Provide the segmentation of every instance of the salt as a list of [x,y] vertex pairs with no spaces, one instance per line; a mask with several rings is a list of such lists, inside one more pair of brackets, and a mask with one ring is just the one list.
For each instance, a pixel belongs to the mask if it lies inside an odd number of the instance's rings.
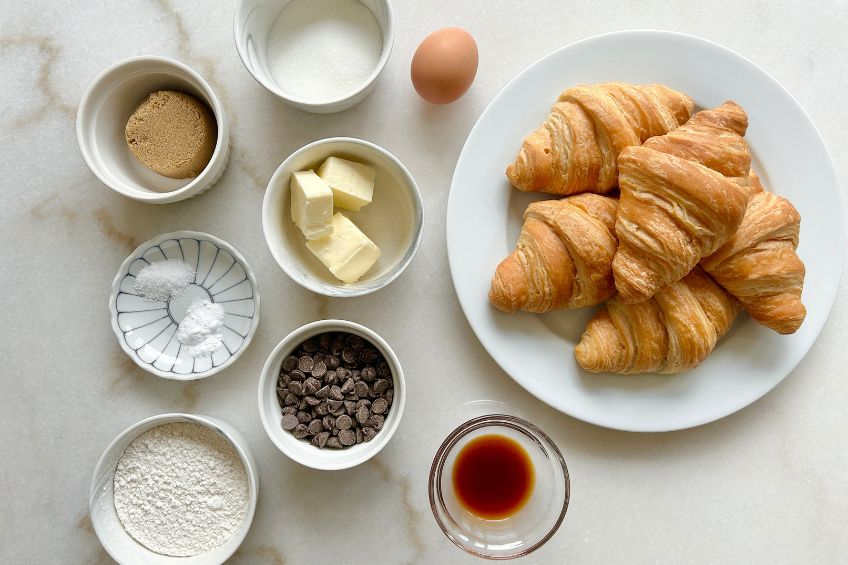
[[183,261],[175,259],[167,259],[167,260],[155,262],[142,268],[136,276],[133,286],[136,293],[150,301],[166,301],[180,295],[195,279],[195,269]]
[[357,0],[294,0],[285,6],[272,24],[267,45],[268,68],[280,88],[293,97],[309,100],[336,100],[350,95],[363,85],[378,65],[382,52],[382,34],[379,24],[370,10]]
[[185,316],[178,326],[177,337],[189,355],[196,357],[211,355],[221,346],[223,337],[219,332],[223,322],[225,312],[221,305],[213,303],[208,300],[201,300],[195,302],[187,308]]

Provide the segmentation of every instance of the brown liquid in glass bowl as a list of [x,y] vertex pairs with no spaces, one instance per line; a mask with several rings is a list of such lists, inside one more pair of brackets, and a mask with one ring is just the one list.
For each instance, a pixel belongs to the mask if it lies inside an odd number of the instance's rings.
[[478,437],[470,441],[461,449],[452,467],[453,489],[459,501],[464,508],[478,517],[489,520],[497,520],[506,518],[514,514],[523,507],[530,497],[534,489],[535,473],[531,460],[525,449],[515,440],[499,434],[486,434]]

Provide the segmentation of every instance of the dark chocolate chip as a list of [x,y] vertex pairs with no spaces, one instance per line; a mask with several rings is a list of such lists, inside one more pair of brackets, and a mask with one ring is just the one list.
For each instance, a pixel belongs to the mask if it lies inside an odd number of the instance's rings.
[[314,365],[314,362],[312,357],[305,355],[299,358],[298,365],[298,369],[304,373],[310,373]]
[[281,425],[284,430],[289,431],[293,430],[298,424],[298,420],[295,416],[290,414],[287,414],[282,417]]

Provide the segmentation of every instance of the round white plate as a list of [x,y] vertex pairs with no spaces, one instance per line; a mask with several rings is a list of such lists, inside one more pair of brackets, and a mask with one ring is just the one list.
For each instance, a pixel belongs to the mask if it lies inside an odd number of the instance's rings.
[[[109,304],[113,330],[122,349],[140,367],[160,377],[179,380],[191,380],[211,376],[232,364],[248,346],[257,328],[259,317],[259,296],[254,275],[246,261],[231,245],[209,234],[189,231],[180,231],[161,235],[141,245],[126,258],[114,279]],[[210,355],[191,356],[177,338],[177,330],[186,310],[194,301],[203,299],[222,305],[225,315],[221,329],[222,345]],[[133,288],[136,274],[147,265],[168,259],[185,260],[196,272],[194,280],[180,296],[166,301],[149,301],[138,295]]]
[[[834,301],[842,269],[844,234],[838,180],[824,142],[802,108],[773,78],[746,59],[717,44],[683,34],[655,31],[628,31],[597,36],[569,45],[536,62],[510,82],[484,111],[467,140],[454,173],[447,211],[447,240],[451,272],[460,303],[479,340],[504,371],[535,396],[562,412],[594,424],[628,431],[667,431],[696,426],[722,418],[756,401],[787,376],[809,350],[823,326]],[[513,250],[527,203],[551,195],[529,195],[511,188],[503,172],[514,158],[523,139],[543,121],[559,93],[573,84],[605,82],[662,83],[692,96],[699,107],[714,107],[731,98],[748,111],[750,122],[747,137],[754,155],[754,165],[767,188],[790,199],[802,215],[799,254],[807,268],[803,299],[809,314],[796,334],[783,337],[742,316],[710,357],[696,369],[674,376],[645,375],[635,376],[593,375],[579,369],[572,352],[594,310],[562,311],[539,315],[527,313],[503,314],[489,305],[487,297],[491,278],[498,263]]]

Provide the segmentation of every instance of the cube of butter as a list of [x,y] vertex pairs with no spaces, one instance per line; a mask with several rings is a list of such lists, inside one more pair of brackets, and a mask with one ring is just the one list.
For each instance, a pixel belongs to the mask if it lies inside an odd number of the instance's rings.
[[359,280],[376,262],[380,256],[380,250],[357,226],[341,213],[337,213],[332,217],[333,230],[332,234],[316,240],[307,241],[306,246],[331,272],[335,277],[347,283],[353,283]]
[[337,207],[352,211],[358,211],[364,206],[370,204],[372,200],[375,181],[375,170],[370,166],[331,156],[318,169],[317,174],[329,185],[333,192],[334,202]]
[[333,193],[329,186],[311,170],[293,173],[290,181],[291,203],[291,218],[309,240],[320,238],[333,233]]

